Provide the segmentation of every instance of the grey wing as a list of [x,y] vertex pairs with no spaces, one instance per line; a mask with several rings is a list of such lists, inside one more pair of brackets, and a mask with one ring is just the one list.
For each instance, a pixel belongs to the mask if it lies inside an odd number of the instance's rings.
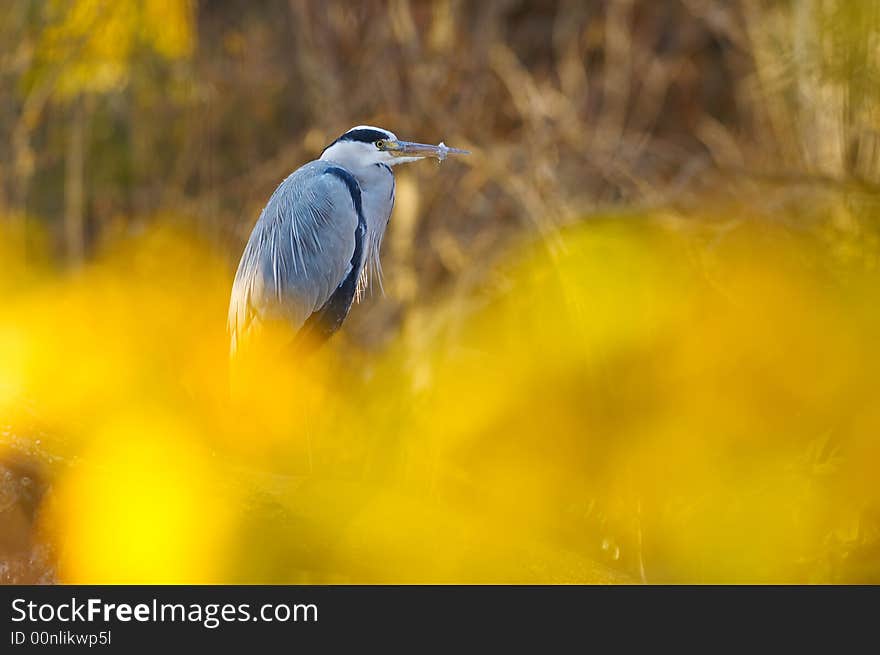
[[336,290],[352,275],[358,275],[362,266],[360,240],[363,234],[359,186],[347,171],[315,161],[293,173],[276,189],[254,227],[238,267],[231,295],[228,319],[232,355],[265,321],[282,321],[293,330],[299,330],[310,316],[327,305]]

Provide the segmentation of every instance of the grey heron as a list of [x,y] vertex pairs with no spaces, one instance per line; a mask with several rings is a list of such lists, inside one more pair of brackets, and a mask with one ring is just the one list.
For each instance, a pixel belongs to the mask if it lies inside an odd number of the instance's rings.
[[464,150],[399,140],[390,130],[362,125],[350,129],[324,149],[319,159],[307,163],[288,176],[274,191],[251,233],[239,264],[232,288],[228,317],[230,352],[232,357],[268,323],[279,325],[290,332],[318,341],[326,339],[340,328],[353,303],[364,291],[373,276],[381,277],[379,252],[385,230],[390,219],[395,197],[393,166],[432,157],[442,160],[449,154],[467,154]]

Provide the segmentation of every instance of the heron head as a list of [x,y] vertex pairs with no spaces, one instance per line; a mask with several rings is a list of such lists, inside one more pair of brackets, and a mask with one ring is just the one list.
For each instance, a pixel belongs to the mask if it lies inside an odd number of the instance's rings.
[[448,147],[444,144],[432,145],[399,140],[394,133],[382,128],[362,125],[350,129],[325,149],[321,155],[321,159],[335,162],[347,167],[356,168],[378,164],[385,164],[389,166],[416,161],[430,156],[442,160],[450,154],[468,154],[466,151]]

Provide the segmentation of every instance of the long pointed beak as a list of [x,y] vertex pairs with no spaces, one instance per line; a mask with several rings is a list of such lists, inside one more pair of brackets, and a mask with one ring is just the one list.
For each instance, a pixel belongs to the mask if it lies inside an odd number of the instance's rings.
[[393,155],[400,157],[434,157],[441,161],[451,154],[456,155],[465,155],[470,154],[469,151],[446,146],[443,142],[437,145],[424,144],[397,140],[397,141],[387,141],[385,149]]

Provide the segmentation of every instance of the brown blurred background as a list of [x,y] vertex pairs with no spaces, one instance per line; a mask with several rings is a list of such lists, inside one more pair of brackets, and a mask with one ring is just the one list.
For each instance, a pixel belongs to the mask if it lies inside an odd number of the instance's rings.
[[[175,0],[45,2],[18,0],[0,8],[0,214],[18,230],[24,249],[46,231],[57,263],[74,266],[159,218],[195,226],[228,258],[231,274],[250,228],[276,184],[347,128],[360,123],[379,124],[406,138],[453,144],[476,151],[464,164],[420,165],[401,171],[401,193],[384,256],[389,295],[370,312],[355,312],[349,331],[365,346],[389,337],[413,303],[454,287],[472,288],[513,238],[541,235],[551,247],[553,228],[600,212],[662,208],[684,216],[733,202],[780,218],[779,209],[808,199],[809,214],[797,222],[827,224],[828,215],[811,197],[831,189],[876,199],[877,12],[874,3],[813,0],[782,2],[707,0],[496,0],[478,3],[449,0],[202,2]],[[835,229],[865,241],[862,222],[838,215]]]
[[[28,266],[69,280],[106,252],[126,253],[125,246],[157,223],[192,231],[225,263],[230,281],[250,229],[277,183],[353,125],[383,125],[403,138],[470,148],[473,156],[440,166],[422,163],[398,170],[397,204],[384,247],[385,297],[375,294],[353,312],[334,345],[377,352],[401,334],[411,387],[420,392],[438,321],[465,321],[468,304],[516,280],[495,274],[510,249],[526,241],[577,262],[579,240],[559,237],[566,225],[586,221],[635,223],[649,215],[673,227],[698,223],[709,250],[729,238],[755,280],[743,285],[742,312],[690,332],[676,322],[672,333],[687,345],[709,343],[684,360],[705,373],[667,379],[670,363],[655,342],[620,359],[612,375],[570,380],[570,433],[576,447],[633,449],[602,421],[633,414],[631,395],[682,411],[665,396],[674,391],[699,411],[655,422],[660,436],[644,462],[688,460],[702,436],[722,432],[744,412],[753,419],[757,464],[769,457],[761,448],[798,427],[813,441],[803,461],[832,459],[835,432],[811,413],[824,399],[830,369],[842,380],[836,416],[875,452],[876,410],[858,419],[874,387],[866,356],[875,323],[856,315],[875,294],[874,277],[850,297],[826,281],[878,270],[880,166],[880,3],[866,0],[368,0],[364,1],[14,0],[0,4],[0,284],[7,299],[19,289],[22,272],[5,276],[3,252],[23,254]],[[106,413],[104,390],[124,389],[129,368],[148,378],[147,391],[180,387],[180,351],[214,364],[226,345],[198,351],[210,324],[222,332],[222,303],[213,296],[195,312],[207,259],[165,268],[151,262],[119,288],[149,295],[157,287],[187,278],[166,310],[176,340],[168,348],[132,308],[140,304],[116,289],[56,312],[64,287],[39,295],[0,343],[13,355],[30,343],[40,380],[75,418],[51,435],[29,427],[46,408],[19,402],[16,430],[0,415],[0,442],[12,452],[0,465],[0,581],[53,581],[51,557],[31,532],[51,480],[33,461],[61,462],[45,442],[65,439],[89,413],[76,404],[86,398],[93,414]],[[683,510],[680,524],[663,522],[668,473],[663,469],[655,489],[632,491],[639,510],[616,506],[622,493],[609,486],[607,507],[568,510],[535,502],[533,516],[577,534],[558,541],[583,546],[599,516],[619,519],[616,533],[604,523],[589,547],[635,580],[739,580],[711,570],[702,578],[655,555],[646,575],[642,561],[642,497],[648,524],[651,498],[661,547],[675,525],[715,527],[717,499],[708,494],[702,523]],[[860,581],[877,579],[878,511],[832,495],[824,510],[806,496],[802,506],[844,526],[825,540],[829,572],[805,559],[810,576],[765,579]],[[686,284],[654,285],[680,257],[677,251],[652,268],[653,246],[609,272],[602,261],[581,278],[577,294],[606,294],[605,326],[615,336],[641,299],[659,297],[658,306],[688,289]],[[825,329],[814,298],[803,291],[802,313],[784,305],[798,293],[762,296],[761,265],[785,252],[779,235],[805,233],[818,241],[823,256],[810,259],[801,243],[792,258],[832,272],[816,286],[834,297],[825,313],[845,327]],[[730,531],[682,549],[682,561],[726,544],[737,563],[740,526],[755,524],[758,536],[775,529],[782,544],[791,501],[782,491],[764,524],[749,514],[765,502],[759,493]],[[519,398],[500,378],[494,389],[514,408],[475,441],[495,447],[495,435],[525,430],[524,471],[545,454],[545,425],[522,420]],[[743,344],[771,354],[802,332],[816,337],[816,372],[798,349],[781,365],[771,356],[748,371],[717,364]],[[502,501],[523,485],[519,475],[479,484],[494,460],[473,455],[461,506],[469,507],[480,489],[498,490]],[[401,419],[413,403],[401,395],[403,409],[361,403],[387,434],[425,435]],[[462,386],[469,376],[451,377],[452,400],[434,413],[439,434],[462,400],[481,400],[491,386]],[[791,375],[781,390],[820,388],[787,406],[761,385],[773,367]],[[564,451],[546,474],[555,482],[571,459],[574,483],[605,489]],[[877,465],[856,448],[849,456],[863,474],[855,497],[868,496]],[[555,310],[537,283],[524,335]],[[865,334],[846,359],[835,350],[850,316]],[[533,382],[552,405],[566,381],[535,374]],[[538,338],[499,358],[505,365],[547,346]],[[372,460],[412,454],[395,441],[379,443]],[[57,380],[57,360],[67,355],[84,373]],[[708,474],[680,493],[689,503],[712,482]],[[111,265],[82,286],[86,291],[120,275]],[[116,355],[114,338],[148,331],[125,342],[138,357]],[[357,462],[358,435],[336,449]],[[337,508],[316,504],[321,521],[340,515]],[[699,404],[718,372],[720,393]],[[465,435],[481,414],[479,407],[461,421]],[[739,507],[741,484],[733,477],[730,506]],[[408,525],[381,515],[366,526]],[[193,411],[188,387],[176,406]],[[147,397],[131,375],[129,396]],[[767,479],[786,487],[785,477],[770,468]],[[150,378],[156,360],[172,372]],[[596,403],[592,416],[583,418],[586,396]],[[765,326],[762,303],[778,310]],[[742,579],[764,580],[743,564]],[[91,374],[102,355],[113,365]],[[855,552],[845,568],[832,558]],[[323,557],[325,532],[312,543]],[[267,526],[291,525],[268,514]],[[774,232],[758,249],[763,226]],[[94,388],[76,395],[92,374]],[[290,563],[282,548],[272,562]],[[545,561],[565,560],[552,549]],[[373,368],[354,365],[368,379]]]

